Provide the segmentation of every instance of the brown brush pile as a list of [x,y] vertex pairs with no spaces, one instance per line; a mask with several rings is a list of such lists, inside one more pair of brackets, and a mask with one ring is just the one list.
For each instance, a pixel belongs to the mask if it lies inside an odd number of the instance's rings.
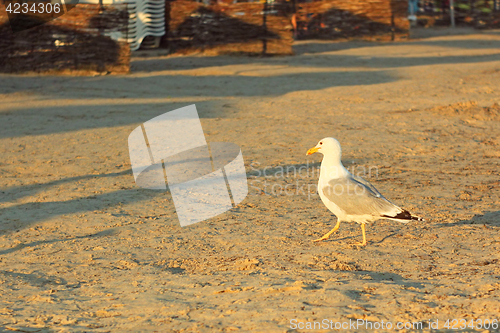
[[407,19],[407,1],[403,0],[356,0],[352,1],[334,0],[325,0],[314,2],[298,4],[297,17],[299,29],[299,38],[303,39],[314,38],[334,40],[339,39],[365,38],[382,37],[396,39],[407,38],[409,27],[409,23]]
[[199,50],[215,54],[233,53],[283,55],[292,54],[292,28],[289,18],[283,15],[279,15],[276,10],[261,3],[250,3],[224,4],[204,6],[199,3],[187,1],[173,1],[166,4],[169,9],[167,35],[164,40],[173,51],[180,52],[190,52]]
[[[65,14],[51,20],[47,17],[23,16],[11,17],[10,23],[2,4],[0,10],[0,72],[9,73],[41,72],[46,73],[62,73],[67,72],[84,74],[99,73],[127,73],[130,69],[130,50],[127,43],[119,43],[104,35],[106,32],[119,31],[126,33],[128,14],[125,6],[105,6],[101,9],[99,5],[85,4],[79,4]],[[16,32],[20,26],[32,28]]]
[[328,0],[297,4],[295,8],[291,2],[270,4],[256,3],[222,3],[206,6],[200,3],[191,1],[173,1],[167,0],[166,7],[167,36],[163,40],[174,52],[186,52],[201,51],[216,54],[224,53],[269,54],[292,54],[293,33],[292,16],[296,7],[297,38],[307,39],[311,38],[334,39],[371,38],[387,39],[408,38],[407,0]]

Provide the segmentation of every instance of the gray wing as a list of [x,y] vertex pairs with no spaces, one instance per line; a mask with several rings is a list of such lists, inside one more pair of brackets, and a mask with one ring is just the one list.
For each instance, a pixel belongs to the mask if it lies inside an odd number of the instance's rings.
[[362,178],[358,176],[354,175],[351,174],[350,177],[354,180],[360,183],[368,188],[372,191],[375,196],[385,198],[371,183]]
[[332,202],[349,215],[364,215],[366,214],[375,216],[390,215],[392,216],[402,211],[401,209],[390,202],[386,199],[367,181],[361,178],[349,175],[348,177],[335,179],[330,180],[328,184],[322,188],[323,193],[327,199]]

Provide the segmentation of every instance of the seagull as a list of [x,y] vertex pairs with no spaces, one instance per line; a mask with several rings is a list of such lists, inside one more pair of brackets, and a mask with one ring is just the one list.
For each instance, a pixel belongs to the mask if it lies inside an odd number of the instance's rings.
[[332,234],[338,230],[341,221],[350,222],[358,222],[361,226],[363,241],[355,245],[366,246],[365,224],[371,222],[381,219],[387,219],[405,223],[412,221],[424,221],[424,219],[413,215],[408,211],[397,206],[385,198],[372,184],[360,177],[353,175],[342,165],[341,158],[341,148],[340,144],[336,139],[329,137],[320,140],[316,146],[308,150],[306,155],[310,155],[314,153],[319,152],[323,154],[318,185],[318,190],[320,198],[325,205],[337,218],[337,223],[334,228],[319,239],[313,240],[316,242],[328,239]]

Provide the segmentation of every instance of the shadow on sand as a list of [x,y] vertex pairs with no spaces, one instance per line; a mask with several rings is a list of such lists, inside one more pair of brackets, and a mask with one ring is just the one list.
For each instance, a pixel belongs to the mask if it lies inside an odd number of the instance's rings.
[[438,225],[444,227],[449,227],[465,225],[480,225],[489,226],[500,227],[500,211],[488,211],[483,214],[478,214],[474,215],[471,219],[458,221],[457,222],[440,224]]

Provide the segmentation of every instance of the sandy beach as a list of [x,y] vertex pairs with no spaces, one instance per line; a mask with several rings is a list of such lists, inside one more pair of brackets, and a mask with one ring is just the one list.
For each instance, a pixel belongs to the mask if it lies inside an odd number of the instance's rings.
[[[389,331],[377,325],[403,323],[402,331],[431,331],[433,323],[458,328],[466,321],[470,331],[496,331],[492,326],[478,326],[500,318],[500,31],[470,31],[463,34],[425,37],[394,43],[301,41],[294,44],[295,55],[286,57],[168,56],[161,51],[134,53],[130,75],[77,76],[0,75],[0,331],[41,332],[306,332],[316,322],[331,324],[316,331],[336,331],[335,323],[364,323],[357,328],[343,326],[343,331],[368,332]],[[203,222],[180,228],[170,192],[141,189],[134,183],[126,140],[133,129],[156,115],[196,103],[207,142],[231,142],[240,145],[248,177],[249,195],[236,208]],[[343,164],[375,185],[390,200],[427,220],[405,224],[383,220],[367,226],[367,247],[353,245],[362,240],[359,225],[345,222],[329,241],[311,242],[333,228],[337,219],[326,209],[315,190],[321,155],[306,156],[306,151],[324,137],[336,137],[343,147]]]

